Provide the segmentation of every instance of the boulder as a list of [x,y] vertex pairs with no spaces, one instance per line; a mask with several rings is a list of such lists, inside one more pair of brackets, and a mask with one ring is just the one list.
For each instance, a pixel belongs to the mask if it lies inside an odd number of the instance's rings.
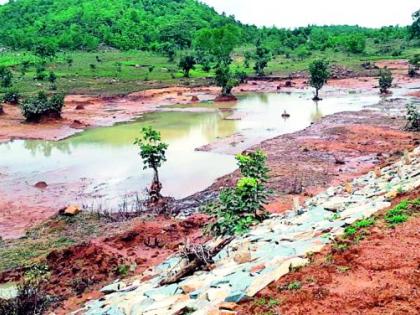
[[70,205],[72,206],[69,206],[65,209],[64,210],[63,214],[67,216],[74,216],[80,213],[81,211],[80,207],[79,207],[75,205]]
[[200,100],[197,96],[193,95],[195,96],[192,96],[191,101],[192,102],[199,102]]
[[43,181],[41,181],[37,182],[34,186],[36,188],[40,189],[44,189],[48,187],[48,184],[47,183]]

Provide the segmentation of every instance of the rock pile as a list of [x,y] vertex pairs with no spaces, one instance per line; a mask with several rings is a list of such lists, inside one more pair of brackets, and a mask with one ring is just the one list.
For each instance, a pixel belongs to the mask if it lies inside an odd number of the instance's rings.
[[[117,282],[105,287],[102,291],[107,294],[104,298],[88,302],[84,308],[74,314],[150,315],[187,314],[220,314],[219,307],[238,302],[253,296],[272,282],[277,280],[293,268],[307,264],[307,254],[319,251],[337,236],[344,233],[344,228],[358,220],[372,215],[376,212],[390,206],[390,200],[403,191],[410,191],[420,186],[420,148],[417,149],[393,165],[373,171],[342,186],[332,187],[311,199],[307,200],[304,206],[281,215],[276,215],[252,229],[248,234],[236,238],[214,258],[215,264],[213,270],[197,272],[178,283],[164,286],[159,285],[162,279],[180,265],[180,257],[172,257],[162,264],[151,269],[141,276],[129,283]],[[144,282],[139,279],[150,279]]]

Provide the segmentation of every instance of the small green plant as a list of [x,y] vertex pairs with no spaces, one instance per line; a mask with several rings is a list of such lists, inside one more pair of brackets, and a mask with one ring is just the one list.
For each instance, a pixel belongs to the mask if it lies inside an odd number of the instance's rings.
[[164,143],[161,139],[161,135],[159,131],[155,130],[151,127],[143,127],[142,130],[142,137],[135,139],[134,144],[138,146],[140,151],[139,154],[143,161],[143,169],[151,168],[154,172],[153,180],[149,190],[149,195],[152,202],[157,202],[161,197],[161,193],[162,185],[160,181],[159,176],[158,170],[161,166],[166,160],[166,152],[168,148],[168,144]]
[[346,251],[348,249],[349,245],[347,243],[337,242],[333,244],[334,251],[335,250],[341,252]]
[[56,94],[49,98],[44,92],[39,92],[37,96],[25,100],[22,104],[21,110],[23,115],[28,122],[38,122],[44,117],[56,118],[60,118],[62,109],[64,105],[64,94]]
[[379,81],[380,93],[383,94],[388,94],[389,92],[389,88],[393,87],[392,86],[393,81],[393,77],[391,71],[387,68],[385,68],[380,70],[380,76]]
[[404,200],[392,209],[387,212],[385,216],[385,221],[392,226],[395,225],[403,223],[407,221],[409,217],[407,213],[407,211],[409,208],[410,204],[413,204],[413,202],[409,202],[408,200]]
[[406,114],[407,123],[405,127],[406,130],[411,131],[420,131],[420,112],[415,104],[410,104],[408,105],[407,106],[407,116]]
[[130,270],[130,266],[126,264],[121,264],[123,265],[118,265],[115,272],[118,276],[126,277],[129,274]]
[[327,219],[331,222],[332,222],[340,219],[341,217],[342,216],[338,213],[334,213],[330,218]]
[[302,285],[301,286],[301,282],[297,281],[294,281],[290,283],[287,286],[287,290],[293,291],[291,290],[297,290],[301,289]]
[[375,219],[373,218],[366,218],[361,220],[360,220],[353,224],[356,229],[360,229],[369,227],[375,224]]
[[4,103],[8,103],[14,105],[20,104],[19,103],[21,97],[18,91],[16,90],[8,90],[3,97],[3,101]]
[[246,232],[252,224],[263,220],[266,216],[264,206],[267,202],[270,192],[265,185],[268,178],[268,169],[266,166],[266,156],[261,150],[243,155],[239,155],[236,157],[239,168],[243,177],[237,181],[236,188],[231,188],[225,189],[220,193],[218,201],[208,206],[205,210],[210,214],[215,216],[216,221],[207,226],[207,231],[215,235],[225,235],[240,234]]
[[345,273],[351,269],[350,267],[346,266],[338,266],[337,269],[337,271],[341,273]]
[[350,226],[346,228],[344,232],[345,232],[345,236],[348,237],[355,235],[357,233],[357,229],[355,227],[351,226]]

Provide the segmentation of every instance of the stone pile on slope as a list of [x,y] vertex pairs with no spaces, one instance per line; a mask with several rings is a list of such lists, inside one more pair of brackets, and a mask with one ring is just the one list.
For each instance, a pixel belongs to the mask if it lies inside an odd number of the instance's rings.
[[248,234],[238,237],[215,257],[215,267],[210,271],[199,271],[178,283],[164,286],[158,284],[170,272],[179,267],[180,258],[175,256],[169,259],[164,263],[148,271],[138,279],[147,278],[147,281],[134,280],[128,284],[121,282],[112,284],[104,288],[103,292],[107,294],[103,299],[88,302],[77,314],[103,315],[156,315],[181,314],[185,312],[189,314],[203,314],[218,313],[218,306],[227,302],[238,302],[254,295],[259,291],[289,272],[291,268],[307,264],[307,253],[319,251],[337,236],[343,234],[345,227],[364,217],[368,217],[380,210],[390,206],[390,200],[403,191],[411,191],[420,185],[420,147],[394,164],[355,179],[345,186],[332,187],[311,199],[307,200],[304,206],[282,215],[274,216],[252,229]]

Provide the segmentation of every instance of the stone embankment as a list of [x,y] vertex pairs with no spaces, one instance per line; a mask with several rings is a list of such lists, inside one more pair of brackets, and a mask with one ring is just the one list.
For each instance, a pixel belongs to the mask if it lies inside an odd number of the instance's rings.
[[381,169],[377,169],[346,184],[330,188],[306,201],[304,205],[281,215],[274,215],[269,219],[254,228],[247,234],[236,238],[214,258],[214,267],[209,271],[199,271],[175,284],[160,286],[160,282],[183,265],[183,260],[175,255],[162,264],[148,270],[131,281],[121,281],[110,284],[101,290],[106,295],[101,299],[88,302],[85,307],[73,314],[143,315],[194,314],[232,314],[236,312],[220,310],[232,309],[232,303],[237,303],[252,296],[293,269],[308,263],[308,254],[321,251],[323,247],[332,242],[338,236],[343,234],[345,227],[390,206],[390,201],[403,192],[409,192],[420,186],[420,146],[412,152],[407,153],[397,162]]

